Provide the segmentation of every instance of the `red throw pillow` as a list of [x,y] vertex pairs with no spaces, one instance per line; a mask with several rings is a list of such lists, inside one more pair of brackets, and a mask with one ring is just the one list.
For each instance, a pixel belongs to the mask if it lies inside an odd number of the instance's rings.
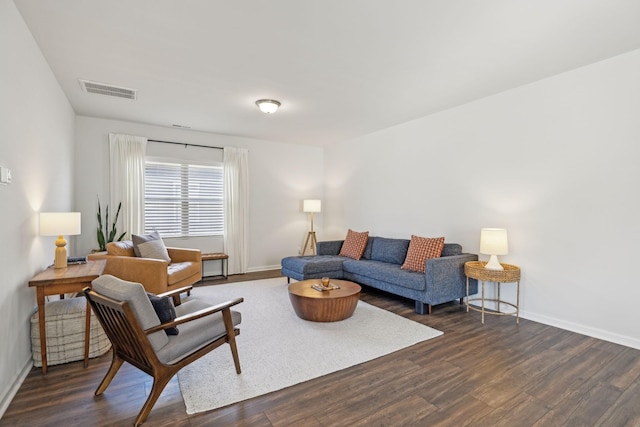
[[340,251],[339,255],[352,258],[358,260],[362,257],[368,240],[369,231],[363,232],[356,232],[350,229],[349,228],[347,235],[343,244]]
[[434,238],[425,238],[412,235],[406,257],[401,269],[404,269],[424,273],[427,259],[440,257],[444,246],[444,237]]

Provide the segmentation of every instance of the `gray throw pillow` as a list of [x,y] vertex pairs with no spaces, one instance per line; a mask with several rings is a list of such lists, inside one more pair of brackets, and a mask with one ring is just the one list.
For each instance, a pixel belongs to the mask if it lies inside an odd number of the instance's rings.
[[171,259],[169,256],[163,241],[158,232],[155,231],[146,235],[140,235],[132,234],[132,240],[134,248],[134,252],[138,257],[158,259],[164,260],[171,263]]

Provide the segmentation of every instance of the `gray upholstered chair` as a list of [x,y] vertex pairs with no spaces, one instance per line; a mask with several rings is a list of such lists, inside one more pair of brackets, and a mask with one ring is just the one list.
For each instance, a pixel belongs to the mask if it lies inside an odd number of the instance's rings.
[[[240,333],[237,327],[241,321],[241,314],[229,308],[242,302],[243,297],[213,306],[193,298],[175,307],[176,319],[162,324],[143,286],[138,283],[128,282],[109,275],[104,275],[92,281],[92,289],[86,288],[84,293],[113,346],[113,357],[111,365],[94,395],[99,395],[104,392],[125,360],[153,377],[153,384],[150,394],[137,417],[134,425],[138,426],[144,422],[162,391],[171,378],[183,367],[225,343],[229,343],[237,374],[241,373],[235,338]],[[178,327],[178,335],[168,335],[164,330]],[[175,292],[184,292],[188,288],[183,288],[158,296],[171,296]]]

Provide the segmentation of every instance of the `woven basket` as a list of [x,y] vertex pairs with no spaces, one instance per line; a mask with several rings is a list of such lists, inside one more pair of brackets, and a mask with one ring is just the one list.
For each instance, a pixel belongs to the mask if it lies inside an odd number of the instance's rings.
[[464,267],[465,275],[472,278],[484,281],[505,283],[514,282],[519,282],[520,278],[520,268],[514,265],[501,263],[504,269],[505,270],[493,270],[485,269],[486,262],[480,261],[469,261],[471,262],[466,262]]

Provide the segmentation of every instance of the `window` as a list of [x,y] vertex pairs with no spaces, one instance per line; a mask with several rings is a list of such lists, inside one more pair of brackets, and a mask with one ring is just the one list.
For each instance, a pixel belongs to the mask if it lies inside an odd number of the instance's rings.
[[147,160],[145,167],[145,232],[157,231],[164,237],[222,236],[224,231],[223,194],[223,166],[198,165],[153,161]]

